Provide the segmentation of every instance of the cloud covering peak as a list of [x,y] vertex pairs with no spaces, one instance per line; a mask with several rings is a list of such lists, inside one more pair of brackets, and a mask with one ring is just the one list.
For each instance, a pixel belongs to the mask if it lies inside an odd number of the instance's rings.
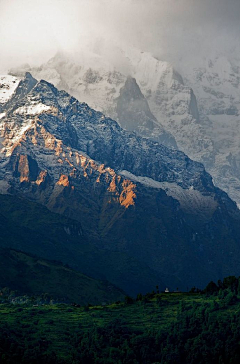
[[83,50],[91,44],[100,44],[99,39],[108,39],[114,44],[125,42],[144,51],[148,51],[160,59],[169,61],[177,66],[190,58],[195,62],[213,52],[239,54],[239,35],[240,0],[234,0],[105,0],[0,0],[0,71],[6,70],[21,63],[40,64],[47,60],[60,50],[73,52]]

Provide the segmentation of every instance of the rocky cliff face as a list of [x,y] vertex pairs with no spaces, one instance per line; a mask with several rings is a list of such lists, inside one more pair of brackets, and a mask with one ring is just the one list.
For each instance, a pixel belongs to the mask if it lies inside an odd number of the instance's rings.
[[[210,279],[219,278],[231,272],[237,274],[239,267],[240,248],[238,242],[239,232],[238,228],[240,216],[236,206],[225,193],[219,190],[213,185],[211,177],[200,163],[194,162],[181,152],[167,148],[149,139],[145,139],[124,130],[114,121],[72,97],[64,91],[59,91],[51,84],[45,81],[36,82],[28,73],[23,80],[18,80],[18,85],[10,98],[3,104],[0,122],[1,132],[1,167],[0,184],[1,192],[15,194],[41,203],[53,211],[80,221],[86,235],[95,241],[97,246],[105,249],[124,253],[149,267],[169,285],[185,288],[194,284],[204,285]],[[136,99],[144,99],[137,88]],[[146,114],[150,112],[144,100]]]
[[171,134],[166,132],[163,127],[159,124],[157,120],[152,113],[149,107],[148,103],[146,99],[143,95],[135,79],[131,77],[128,77],[124,85],[120,90],[120,94],[117,100],[116,113],[117,111],[117,119],[121,126],[125,129],[129,131],[135,131],[140,135],[149,138],[158,142],[163,145],[177,149],[177,145],[175,140]]

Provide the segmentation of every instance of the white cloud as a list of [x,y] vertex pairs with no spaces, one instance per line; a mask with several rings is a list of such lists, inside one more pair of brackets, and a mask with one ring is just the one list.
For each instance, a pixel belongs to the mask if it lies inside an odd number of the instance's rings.
[[[230,52],[239,47],[239,32],[240,0],[234,0],[49,0],[0,0],[0,68],[3,70],[21,63],[40,63],[47,60],[60,49],[69,50],[75,50],[84,49],[88,43],[100,38],[112,38],[113,42],[124,41],[151,52],[160,58],[178,64],[190,57],[197,59],[209,53],[213,50],[218,51]],[[114,59],[122,62],[119,55]],[[123,67],[127,67],[126,63]]]

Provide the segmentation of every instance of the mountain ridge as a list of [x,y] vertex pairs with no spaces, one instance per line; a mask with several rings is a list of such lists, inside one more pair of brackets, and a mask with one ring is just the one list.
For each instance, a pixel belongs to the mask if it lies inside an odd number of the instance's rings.
[[68,266],[55,261],[47,260],[23,252],[5,248],[0,248],[0,272],[0,287],[16,291],[18,295],[38,296],[45,295],[57,302],[70,303],[74,302],[82,305],[90,303],[94,304],[108,302],[123,299],[126,294],[122,291],[108,282],[98,281],[72,269]]
[[[152,113],[161,127],[154,133],[149,129],[137,125],[135,130],[143,135],[155,138],[162,135],[162,128],[175,138],[178,148],[186,153],[191,158],[204,164],[208,172],[213,176],[215,184],[229,194],[229,196],[239,204],[239,147],[238,143],[239,127],[239,77],[238,60],[229,55],[217,55],[207,58],[196,65],[186,62],[181,66],[184,61],[178,61],[182,76],[178,73],[170,63],[161,61],[149,53],[124,45],[114,47],[106,41],[102,43],[103,50],[95,47],[76,56],[69,54],[59,53],[48,62],[39,67],[31,67],[27,65],[21,69],[12,70],[12,74],[18,74],[27,70],[31,71],[37,79],[44,78],[69,92],[81,101],[85,101],[95,109],[102,111],[108,116],[118,120],[116,109],[120,90],[124,85],[128,74],[135,79]],[[119,52],[128,65],[128,72],[124,73],[120,66],[112,63],[104,56],[112,53]],[[136,120],[139,115],[135,109],[134,117]],[[128,108],[128,102],[124,107]]]
[[[115,121],[92,109],[85,103],[81,103],[64,91],[59,91],[52,85],[45,81],[39,81],[30,91],[26,89],[26,95],[10,106],[2,107],[5,114],[1,117],[2,155],[1,183],[3,191],[39,202],[53,211],[79,221],[89,239],[94,239],[96,246],[110,252],[124,253],[153,270],[169,286],[178,286],[184,288],[188,285],[197,284],[202,287],[209,280],[209,276],[219,278],[228,275],[231,270],[234,274],[239,268],[238,260],[234,258],[239,256],[238,235],[239,211],[234,203],[225,193],[214,186],[211,177],[205,170],[202,164],[190,160],[185,154],[123,130]],[[213,254],[218,243],[225,255],[226,264],[221,263],[221,253]],[[194,262],[194,268],[189,269],[190,262]]]

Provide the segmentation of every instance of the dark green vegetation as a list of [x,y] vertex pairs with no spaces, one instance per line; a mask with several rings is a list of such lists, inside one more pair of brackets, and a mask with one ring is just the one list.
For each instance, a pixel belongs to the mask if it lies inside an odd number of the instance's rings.
[[[107,280],[131,294],[136,294],[140,291],[145,292],[157,283],[163,288],[163,285],[155,273],[146,266],[135,259],[122,252],[105,250],[97,247],[94,240],[89,240],[84,234],[80,223],[60,215],[51,212],[46,208],[41,205],[9,195],[0,195],[0,247],[9,248],[22,251],[45,259],[61,262],[86,275],[99,280]],[[90,301],[93,303],[102,302],[102,300],[98,301]],[[7,287],[7,281],[1,285]],[[61,284],[61,282],[56,280],[56,284]],[[119,296],[114,299],[119,299]]]
[[61,364],[92,363],[125,363],[134,364],[167,363],[216,364],[225,363],[238,364],[240,360],[240,334],[239,330],[240,320],[240,301],[239,296],[240,288],[239,279],[231,277],[214,286],[212,282],[203,293],[179,293],[138,295],[137,300],[126,297],[124,303],[117,303],[106,306],[87,306],[81,307],[62,305],[45,305],[41,306],[0,304],[1,321],[0,326],[0,355],[1,363],[57,363]]
[[47,294],[49,298],[62,302],[75,302],[81,304],[86,304],[90,302],[98,303],[109,302],[116,300],[120,300],[124,298],[124,294],[118,289],[109,283],[95,280],[71,269],[67,266],[54,262],[30,256],[24,253],[7,249],[0,249],[0,287],[7,287],[12,290],[16,290],[18,293],[36,296]]

